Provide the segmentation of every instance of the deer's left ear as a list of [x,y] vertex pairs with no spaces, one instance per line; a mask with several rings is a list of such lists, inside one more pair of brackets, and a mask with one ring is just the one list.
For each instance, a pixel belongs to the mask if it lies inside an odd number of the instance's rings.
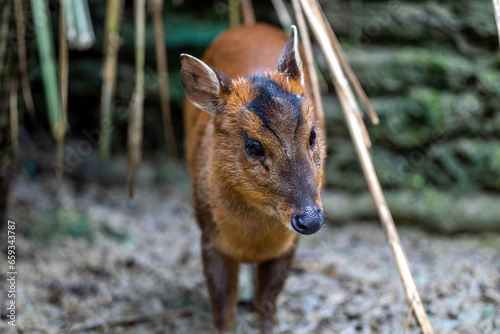
[[291,27],[291,33],[289,38],[286,44],[278,61],[278,71],[284,73],[288,75],[299,82],[304,87],[304,74],[302,66],[302,61],[299,53],[298,42],[298,36],[296,27],[293,24]]

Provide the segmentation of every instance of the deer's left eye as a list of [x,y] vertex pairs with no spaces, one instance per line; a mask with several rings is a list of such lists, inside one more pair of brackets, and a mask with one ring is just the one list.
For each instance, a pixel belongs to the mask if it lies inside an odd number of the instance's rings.
[[261,143],[258,141],[254,139],[247,137],[245,139],[245,149],[248,154],[252,156],[259,157],[263,157],[265,152],[263,147]]
[[309,139],[309,143],[310,147],[314,146],[314,145],[316,141],[316,133],[314,127],[311,131]]

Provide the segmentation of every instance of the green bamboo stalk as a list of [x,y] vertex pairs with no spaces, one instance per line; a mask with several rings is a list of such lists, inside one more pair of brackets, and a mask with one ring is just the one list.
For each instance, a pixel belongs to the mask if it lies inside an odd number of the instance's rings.
[[136,77],[135,90],[129,107],[128,142],[128,156],[129,168],[128,179],[129,197],[133,198],[133,192],[134,180],[142,154],[141,150],[143,131],[143,112],[144,90],[144,74],[145,52],[145,26],[146,16],[145,14],[146,0],[135,0],[134,5],[135,24],[136,70]]
[[500,0],[492,0],[494,8],[495,15],[495,19],[497,27],[499,42],[500,44]]
[[94,33],[90,16],[87,0],[73,0],[73,6],[76,22],[76,26],[78,34],[78,41],[76,46],[78,50],[82,50],[87,49],[91,47],[95,39]]
[[117,59],[120,42],[119,30],[120,24],[120,15],[122,4],[122,0],[108,0],[106,9],[104,50],[105,56],[103,74],[103,80],[101,98],[101,134],[99,140],[99,150],[100,156],[103,161],[108,161],[111,149],[112,127],[112,116],[113,106],[112,101],[115,91],[116,81]]
[[70,0],[61,0],[65,2],[64,10],[66,26],[66,31],[68,43],[70,48],[75,48],[78,43],[78,33],[76,25],[76,20],[74,8],[74,1]]
[[240,15],[240,0],[229,0],[229,22],[231,27],[234,27],[239,25],[241,20]]
[[59,24],[60,22],[59,31],[59,71],[60,91],[63,123],[66,129],[68,126],[67,116],[68,94],[68,45],[66,35],[66,22],[64,13],[65,11],[66,1],[61,1],[60,3]]
[[29,82],[27,57],[25,39],[25,28],[23,8],[23,1],[14,1],[15,15],[16,20],[17,40],[18,62],[19,70],[21,78],[22,91],[26,109],[32,121],[36,121],[35,113],[35,109],[30,87]]
[[47,110],[49,114],[49,119],[52,133],[54,138],[58,139],[64,136],[65,128],[63,121],[60,96],[58,90],[58,84],[56,70],[56,63],[54,54],[52,30],[48,13],[47,3],[43,0],[31,0],[34,24],[37,32],[36,37],[42,73],[42,79],[44,87]]
[[170,107],[170,101],[167,60],[166,47],[163,26],[163,0],[150,0],[150,8],[154,22],[156,54],[157,62],[157,70],[160,87],[159,89],[163,123],[166,142],[170,158],[177,161],[176,145]]

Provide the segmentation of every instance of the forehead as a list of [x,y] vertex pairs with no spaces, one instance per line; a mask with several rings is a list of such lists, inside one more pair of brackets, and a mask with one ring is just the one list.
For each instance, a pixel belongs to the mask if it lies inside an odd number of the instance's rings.
[[301,85],[281,73],[271,74],[257,75],[247,79],[247,93],[242,105],[245,112],[252,113],[260,119],[264,127],[273,131],[286,132],[294,132],[304,121],[305,117],[304,113],[307,112],[308,102]]

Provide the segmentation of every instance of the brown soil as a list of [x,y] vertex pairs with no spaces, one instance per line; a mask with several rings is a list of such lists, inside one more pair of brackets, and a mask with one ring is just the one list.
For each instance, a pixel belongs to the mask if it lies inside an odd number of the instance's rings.
[[[156,181],[137,185],[135,200],[128,201],[125,185],[105,185],[101,183],[66,181],[62,193],[63,223],[54,226],[51,210],[55,196],[56,178],[48,172],[30,181],[22,174],[13,179],[6,218],[16,222],[17,277],[16,296],[16,327],[9,326],[6,316],[7,261],[3,251],[0,256],[0,302],[2,309],[0,333],[211,333],[211,315],[200,261],[199,232],[193,218],[190,203],[189,182],[185,176],[170,185],[158,185]],[[380,225],[376,222],[335,222],[329,221],[317,235],[302,238],[294,269],[280,298],[276,333],[404,333],[409,310],[394,262]],[[440,236],[412,227],[400,227],[399,231],[421,295],[436,333],[500,333],[500,234]],[[238,314],[233,333],[258,333],[258,321],[255,313],[242,305]],[[248,300],[251,295],[251,266],[243,266],[241,272],[240,300]],[[420,333],[413,317],[405,333]],[[4,224],[0,234],[2,249],[6,248],[6,229]],[[71,229],[72,224],[81,228],[76,231]]]

